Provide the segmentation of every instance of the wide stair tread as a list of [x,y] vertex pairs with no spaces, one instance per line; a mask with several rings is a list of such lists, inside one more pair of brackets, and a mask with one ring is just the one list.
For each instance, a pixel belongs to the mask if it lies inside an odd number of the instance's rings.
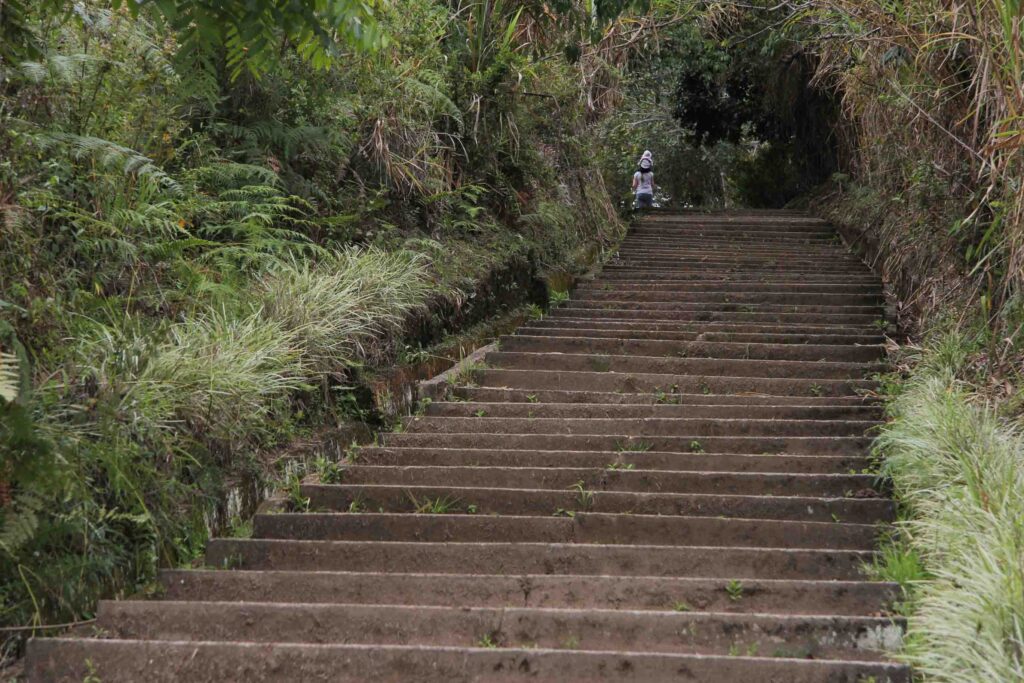
[[499,340],[499,347],[394,432],[356,450],[346,462],[301,486],[253,520],[251,537],[212,539],[202,568],[160,572],[161,600],[101,601],[92,633],[30,641],[26,663],[28,681],[273,681],[641,681],[910,683],[908,667],[886,661],[906,626],[890,609],[901,596],[898,585],[870,580],[864,572],[896,511],[870,457],[871,433],[884,416],[876,392],[884,364],[885,300],[880,279],[842,245],[829,223],[794,211],[655,212],[638,222],[597,278],[581,284],[569,301]]

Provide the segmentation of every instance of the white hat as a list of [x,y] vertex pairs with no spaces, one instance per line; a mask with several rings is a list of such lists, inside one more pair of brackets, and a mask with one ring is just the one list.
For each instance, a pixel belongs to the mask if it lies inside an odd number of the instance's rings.
[[645,150],[642,155],[640,161],[646,160],[650,161],[652,166],[653,166],[653,159],[652,154],[649,150]]

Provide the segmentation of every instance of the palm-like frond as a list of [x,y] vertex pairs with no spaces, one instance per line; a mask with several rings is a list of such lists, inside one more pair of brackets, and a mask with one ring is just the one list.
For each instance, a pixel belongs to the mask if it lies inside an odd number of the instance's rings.
[[0,398],[8,402],[13,401],[18,397],[19,389],[19,369],[17,357],[12,354],[5,353],[0,350]]

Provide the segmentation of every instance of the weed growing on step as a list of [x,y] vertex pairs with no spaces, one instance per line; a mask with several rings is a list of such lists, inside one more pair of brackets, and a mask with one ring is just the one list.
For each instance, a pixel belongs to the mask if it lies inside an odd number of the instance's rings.
[[563,649],[573,650],[578,649],[580,645],[580,641],[578,637],[574,635],[571,635],[564,640],[562,644]]
[[653,444],[643,441],[636,441],[628,440],[617,442],[616,451],[620,453],[634,452],[635,453],[652,451]]
[[606,465],[606,470],[611,471],[631,470],[635,470],[636,466],[634,463],[617,462],[613,462]]
[[486,416],[486,410],[483,409],[479,409],[472,414],[476,417],[481,418]]
[[692,607],[688,603],[684,601],[675,601],[672,606],[673,611],[683,613],[692,611]]
[[559,517],[575,518],[575,511],[569,510],[563,508],[559,508],[555,510],[552,516]]
[[611,371],[612,363],[611,359],[606,356],[600,356],[592,359],[590,364],[593,371],[603,373]]
[[413,411],[415,415],[420,416],[424,415],[431,404],[432,404],[433,400],[429,397],[425,397],[418,400],[415,407],[414,411]]
[[539,399],[537,394],[527,394],[526,397],[527,402],[532,403],[538,403]]
[[809,388],[810,394],[815,397],[819,397],[823,396],[824,392],[823,388],[820,384],[814,383]]
[[557,307],[569,301],[570,296],[568,291],[560,290],[551,290],[549,297],[549,306],[553,308]]
[[434,498],[426,498],[419,502],[412,493],[407,491],[407,495],[412,503],[415,513],[420,514],[447,514],[456,512],[460,499],[456,497],[449,496],[445,496]]
[[494,636],[490,633],[486,633],[480,638],[477,643],[478,647],[490,649],[494,649],[499,647],[498,643]]
[[587,490],[585,482],[581,480],[572,486],[570,490],[576,492],[577,498],[577,502],[582,509],[588,510],[592,507],[594,500],[594,495],[592,491]]
[[308,512],[310,507],[310,498],[302,494],[302,477],[297,473],[291,473],[286,480],[285,490],[287,499],[287,505],[290,512]]
[[340,484],[343,478],[344,469],[337,463],[321,455],[316,457],[313,463],[313,468],[319,479],[322,484]]
[[699,440],[694,440],[689,443],[690,453],[705,453],[704,448],[702,444]]
[[739,580],[731,580],[726,586],[726,591],[730,600],[735,601],[742,599],[744,592],[744,588],[742,584]]
[[347,509],[349,513],[361,513],[366,512],[367,508],[365,497],[360,493],[355,496],[350,503]]

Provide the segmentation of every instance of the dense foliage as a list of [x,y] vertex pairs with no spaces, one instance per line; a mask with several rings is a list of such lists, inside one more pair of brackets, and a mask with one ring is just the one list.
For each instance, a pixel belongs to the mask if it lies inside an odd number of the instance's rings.
[[257,454],[313,427],[343,419],[360,367],[386,363],[428,339],[410,336],[410,320],[437,312],[439,332],[472,308],[481,282],[512,263],[533,271],[574,266],[580,253],[602,248],[622,227],[588,154],[593,124],[607,112],[617,34],[634,29],[614,21],[619,3],[545,5],[492,0],[457,5],[427,0],[378,5],[344,0],[289,2],[57,2],[3,4],[0,94],[0,622],[34,627],[88,617],[97,597],[141,588],[160,564],[189,563],[202,549],[212,512],[222,505],[226,484],[261,466]]

